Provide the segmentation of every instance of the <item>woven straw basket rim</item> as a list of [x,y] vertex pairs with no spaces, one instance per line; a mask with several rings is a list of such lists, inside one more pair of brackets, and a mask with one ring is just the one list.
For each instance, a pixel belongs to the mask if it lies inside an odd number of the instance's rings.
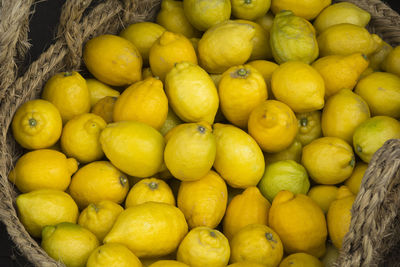
[[[0,182],[0,218],[7,228],[9,235],[20,252],[35,266],[65,266],[50,258],[26,231],[18,218],[15,206],[16,189],[8,180],[8,174],[23,150],[13,140],[10,129],[11,120],[17,108],[26,101],[38,97],[45,82],[57,72],[68,70],[80,70],[82,65],[82,48],[87,40],[99,34],[116,33],[131,23],[154,20],[156,13],[160,7],[160,0],[117,0],[99,1],[85,0],[79,1],[67,0],[63,7],[55,41],[36,61],[31,64],[25,73],[20,73],[23,66],[19,66],[18,62],[25,57],[30,45],[28,41],[29,17],[34,0],[8,0],[0,2],[0,47],[5,48],[0,53],[0,143],[1,147]],[[386,141],[384,146],[375,153],[364,176],[360,191],[352,208],[352,219],[349,233],[345,237],[342,250],[335,266],[378,266],[385,265],[394,266],[397,254],[400,250],[400,228],[396,226],[400,220],[398,209],[400,205],[400,139]],[[370,13],[372,18],[368,28],[371,33],[376,33],[384,40],[393,46],[400,45],[400,15],[379,0],[339,0],[353,3]]]

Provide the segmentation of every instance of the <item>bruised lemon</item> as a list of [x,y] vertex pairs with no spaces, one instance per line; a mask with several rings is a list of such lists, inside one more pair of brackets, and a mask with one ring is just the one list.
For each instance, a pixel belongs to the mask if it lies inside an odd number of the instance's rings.
[[155,178],[145,178],[147,179],[142,179],[134,185],[130,190],[126,198],[125,203],[125,207],[127,208],[150,201],[167,203],[175,206],[175,199],[171,189],[167,183],[162,180]]

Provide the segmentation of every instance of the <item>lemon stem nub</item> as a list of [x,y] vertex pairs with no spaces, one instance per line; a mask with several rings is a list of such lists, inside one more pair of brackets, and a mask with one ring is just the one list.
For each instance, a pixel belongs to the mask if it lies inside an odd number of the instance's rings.
[[355,163],[355,159],[353,156],[351,160],[349,163],[350,166],[353,167],[354,167]]
[[272,234],[267,232],[266,234],[265,232],[265,238],[266,236],[267,240],[274,242],[276,242],[276,239],[275,241]]
[[64,72],[64,77],[72,76],[72,72]]
[[216,235],[214,231],[210,231],[210,236],[214,237],[215,239]]
[[37,125],[37,121],[33,118],[30,118],[29,120],[29,124],[31,127],[35,127]]
[[300,121],[300,123],[302,127],[306,127],[308,123],[308,122],[307,118],[302,118]]
[[204,129],[206,128],[202,126],[198,126],[198,130],[200,133],[204,133],[206,129]]
[[244,2],[245,4],[249,4],[253,1],[251,0],[245,0]]
[[248,73],[246,69],[242,68],[240,68],[237,72],[238,75],[242,77],[246,76]]
[[362,150],[361,146],[357,145],[356,144],[356,149],[360,154],[362,151]]
[[150,182],[148,185],[150,189],[154,190],[158,188],[158,184],[155,182]]
[[126,177],[122,176],[120,176],[120,184],[123,186],[125,186],[127,182],[128,181]]

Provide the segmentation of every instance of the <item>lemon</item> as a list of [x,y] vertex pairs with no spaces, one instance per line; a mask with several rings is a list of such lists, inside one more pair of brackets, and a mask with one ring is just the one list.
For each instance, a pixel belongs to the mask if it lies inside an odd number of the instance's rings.
[[55,105],[59,111],[62,118],[63,123],[65,123],[73,117],[90,111],[91,104],[90,99],[90,94],[85,80],[78,72],[72,71],[74,72],[64,72],[53,75],[46,83],[43,89],[41,97],[45,100],[49,101]]
[[183,181],[179,188],[177,203],[178,208],[183,212],[190,228],[194,228],[200,226],[206,226],[214,229],[221,221],[225,213],[227,202],[228,193],[227,191],[227,187],[224,180],[214,171],[210,171],[202,178],[196,181]]
[[328,99],[322,112],[321,123],[322,131],[324,136],[331,136],[341,138],[351,144],[354,131],[359,124],[370,118],[370,113],[368,105],[360,96],[347,89],[343,89]]
[[189,22],[196,28],[201,31],[205,31],[214,25],[229,19],[231,14],[231,0],[183,0],[183,7],[185,15]]
[[249,65],[239,65],[230,68],[224,72],[219,83],[218,92],[220,99],[221,110],[224,116],[233,124],[242,128],[246,128],[251,111],[266,100],[268,96],[266,85],[262,75],[254,68]]
[[217,150],[214,165],[215,170],[224,178],[229,185],[235,188],[245,188],[257,185],[263,174],[264,173],[265,165],[264,157],[260,148],[252,137],[242,130],[231,125],[216,123],[218,124],[214,124],[214,130],[213,132],[216,138],[216,144]]
[[55,225],[49,225],[43,228],[41,246],[47,254],[55,260],[63,263],[68,267],[84,267],[90,255],[99,245],[99,241],[97,240],[95,235],[88,230],[79,225],[67,222],[63,222]]
[[156,41],[166,30],[163,26],[152,22],[140,22],[131,24],[121,31],[119,35],[133,43],[140,53],[144,64],[148,63],[150,49]]
[[323,57],[314,62],[312,65],[320,74],[323,78],[325,82],[325,94],[327,98],[336,93],[342,89],[347,89],[352,90],[355,86],[362,73],[367,69],[368,65],[368,60],[366,56],[360,53],[356,53],[345,56],[339,55],[334,55]]
[[117,97],[107,96],[98,101],[92,108],[91,113],[95,114],[101,117],[107,124],[113,122],[113,112],[115,104]]
[[86,208],[91,203],[97,203],[103,200],[109,200],[118,203],[122,203],[128,193],[129,187],[129,183],[126,175],[121,172],[108,161],[96,161],[88,164],[79,169],[73,176],[68,191],[81,209]]
[[254,20],[261,17],[262,16],[267,13],[271,5],[271,0],[233,0],[232,3],[232,12],[233,16],[240,19],[253,20]]
[[118,168],[122,171],[132,176],[141,177],[148,177],[153,175],[159,171],[163,162],[163,155],[165,144],[163,137],[157,130],[143,123],[132,121],[123,121],[110,124],[100,133],[100,141],[103,150],[108,159]]
[[366,28],[357,25],[346,23],[343,23],[335,25],[329,27],[319,34],[317,38],[319,49],[320,47],[320,56],[323,57],[329,55],[348,55],[356,53],[362,53],[368,55],[374,52],[379,48],[382,43],[381,38],[375,34],[370,34]]
[[307,194],[310,187],[310,183],[308,177],[307,172],[304,167],[300,164],[292,160],[283,160],[285,161],[280,161],[267,165],[263,176],[258,185],[258,187],[263,195],[271,202],[280,191],[284,190],[288,190],[295,194]]
[[163,82],[167,73],[173,68],[175,64],[180,62],[185,61],[197,64],[197,56],[193,46],[189,39],[184,36],[180,34],[167,31],[165,31],[161,36],[154,44],[151,48],[149,54],[149,61],[152,72],[155,76],[158,76]]
[[368,56],[370,62],[369,67],[376,71],[383,69],[383,63],[387,57],[391,52],[393,49],[393,47],[389,44],[383,41],[381,46],[373,53]]
[[325,254],[321,259],[322,262],[324,267],[328,267],[333,266],[333,265],[337,260],[339,256],[339,250],[329,242],[327,245],[326,253]]
[[136,255],[133,254],[126,246],[119,244],[114,243],[110,243],[97,247],[90,255],[87,262],[86,267],[142,267],[142,264]]
[[188,267],[190,266],[184,263],[172,260],[160,260],[150,265],[149,267]]
[[349,190],[346,186],[341,186],[337,194],[336,200],[333,201],[330,206],[327,215],[327,219],[329,235],[332,242],[337,249],[341,249],[343,239],[346,233],[349,231],[351,219],[351,209],[353,204],[355,200],[355,197]]
[[173,128],[180,124],[184,123],[183,122],[175,113],[172,109],[173,108],[168,108],[168,111],[166,119],[164,123],[160,129],[160,133],[164,136]]
[[309,20],[311,20],[318,16],[318,15],[323,9],[331,4],[331,0],[309,0],[305,1],[287,0],[272,0],[271,9],[274,14],[277,14],[282,11],[287,10],[291,10],[295,15],[303,18]]
[[113,122],[132,120],[145,123],[157,129],[161,128],[166,119],[168,111],[168,100],[163,88],[162,82],[158,79],[151,77],[141,81],[137,82],[125,89],[123,93],[116,100],[113,112]]
[[155,178],[145,178],[147,179],[142,179],[133,186],[130,190],[125,201],[125,207],[127,208],[150,201],[167,203],[175,206],[175,199],[171,189],[165,181]]
[[150,68],[151,67],[145,67],[147,68],[143,68],[142,71],[142,78],[143,80],[150,77],[154,77],[154,76]]
[[[176,265],[173,265],[178,262],[176,260],[175,262],[176,257],[176,253],[171,253],[169,254],[164,256],[160,256],[145,258],[140,258],[140,259],[142,263],[143,267],[149,267],[153,264],[157,262],[160,262],[165,263],[165,267],[166,267],[170,266],[167,264],[172,264],[172,265],[173,267]],[[187,267],[187,265],[183,263],[179,262],[177,263],[184,264],[182,265],[178,265],[178,267]],[[160,265],[155,265],[158,266]]]
[[208,227],[196,227],[187,234],[179,246],[177,253],[177,260],[185,263],[192,267],[201,267],[206,266],[221,267],[225,267],[228,263],[230,256],[230,248],[228,240],[222,233],[217,230],[212,229]]
[[216,155],[216,143],[215,138],[212,132],[211,126],[206,123],[184,123],[179,130],[172,134],[165,147],[164,156],[164,161],[168,169],[174,177],[182,181],[192,181],[200,179],[209,172],[214,162]]
[[241,23],[229,20],[216,25],[207,30],[203,35],[198,44],[198,52],[200,65],[209,73],[216,74],[222,73],[230,67],[243,64],[250,58],[253,48],[253,41],[256,31],[253,26],[245,23]]
[[272,91],[276,99],[288,105],[294,112],[298,113],[309,112],[321,109],[324,105],[325,86],[324,81],[320,74],[312,67],[304,62],[296,61],[291,61],[282,64],[273,72],[271,81]]
[[374,153],[381,147],[382,147],[387,140],[392,139],[400,138],[400,122],[393,118],[386,116],[376,116],[370,118],[362,123],[355,129],[353,137],[353,146],[356,153],[364,162],[369,163]]
[[119,214],[124,210],[121,206],[113,202],[108,200],[104,200],[97,203],[92,203],[87,206],[80,214],[78,220],[78,224],[84,227],[89,230],[96,235],[97,239],[102,242],[107,233],[110,231]]
[[319,205],[325,214],[327,213],[330,205],[336,198],[336,196],[338,192],[338,187],[331,185],[316,185],[312,187],[311,188],[307,194],[311,199],[315,201],[315,203]]
[[90,94],[90,100],[92,109],[96,103],[103,98],[107,96],[116,97],[120,96],[120,92],[111,88],[111,87],[95,79],[91,78],[87,79],[86,80],[86,84]]
[[167,75],[165,82],[165,90],[167,94],[170,105],[178,117],[185,122],[196,122],[205,121],[211,124],[214,120],[219,104],[218,92],[212,80],[206,72],[202,68],[195,64],[188,62],[182,62],[176,64]]
[[325,244],[327,236],[327,228],[324,214],[320,207],[310,198],[308,196],[301,194],[296,195],[289,191],[284,190],[278,193],[274,199],[269,212],[269,225],[279,236],[283,244],[286,253],[305,252],[317,257],[322,256],[325,252]]
[[271,27],[272,27],[274,16],[274,15],[270,9],[267,13],[260,17],[254,20],[257,23],[262,27],[265,31],[270,32]]
[[304,146],[308,144],[312,141],[322,136],[321,119],[321,111],[317,110],[316,111],[300,113],[296,113],[296,117],[298,121],[298,128],[299,128],[297,136],[298,139],[301,143]]
[[63,222],[69,222],[74,223],[77,221],[79,212],[76,204],[69,194],[58,190],[44,189],[42,190],[36,190],[28,193],[20,194],[16,199],[16,203],[18,211],[18,215],[21,222],[29,233],[34,237],[40,237],[42,233],[42,229],[47,225],[52,225]]
[[283,150],[279,152],[273,153],[264,153],[265,163],[266,161],[266,166],[275,162],[279,161],[288,160],[292,160],[298,163],[302,162],[301,161],[302,145],[298,138],[295,138],[295,139],[290,146]]
[[241,229],[235,234],[230,242],[231,250],[231,263],[237,262],[246,261],[262,264],[266,266],[277,266],[281,260],[283,255],[283,245],[277,233],[267,226],[260,224],[251,224]]
[[362,180],[367,168],[368,168],[368,164],[367,164],[363,162],[357,162],[353,172],[351,176],[346,180],[345,181],[344,186],[345,184],[354,195],[357,195],[360,189],[361,184]]
[[381,72],[375,72],[360,80],[357,85],[355,89],[355,93],[361,96],[367,103],[371,111],[372,116],[382,115],[396,118],[400,118],[400,77],[396,75],[391,73]]
[[253,60],[255,61],[248,62],[248,64],[258,70],[263,77],[267,87],[268,94],[267,94],[269,99],[273,99],[274,98],[271,87],[271,80],[273,71],[274,71],[280,66],[273,62],[265,60]]
[[268,221],[268,213],[271,205],[267,199],[263,197],[263,196],[257,187],[253,186],[246,188],[243,192],[239,192],[236,196],[234,196],[228,205],[223,221],[223,233],[230,241],[234,235],[240,230],[248,225],[255,224],[260,224],[267,225]]
[[303,18],[294,15],[292,11],[288,10],[276,14],[270,32],[270,43],[273,57],[278,64],[281,64],[288,61],[300,61],[308,64],[314,61],[318,57],[319,53],[318,45],[315,34],[315,30],[312,25],[312,24]]
[[400,62],[400,46],[396,46],[386,57],[382,63],[381,66],[384,71],[395,74],[399,76],[400,76],[400,66],[399,68]]
[[120,214],[111,230],[106,236],[104,240],[104,244],[111,243],[119,243],[125,245],[138,257],[153,257],[166,255],[175,251],[181,241],[188,231],[188,227],[183,214],[179,209],[169,204],[156,202],[148,202],[128,208]]
[[192,37],[194,38],[190,38],[190,40],[196,52],[196,55],[198,55],[198,43],[200,40],[200,38]]
[[228,265],[228,267],[265,267],[265,265],[264,264],[254,263],[256,262],[240,261],[242,262],[238,262]]
[[248,122],[248,132],[256,141],[262,149],[263,151],[271,153],[279,152],[289,147],[293,142],[298,132],[297,119],[294,113],[289,106],[282,102],[274,100],[266,100],[251,111]]
[[200,36],[201,33],[194,27],[190,23],[186,17],[183,8],[183,2],[179,1],[171,0],[162,0],[161,5],[161,9],[157,15],[156,20],[157,23],[162,26],[166,29],[171,32],[179,33],[189,38]]
[[294,266],[299,267],[323,267],[322,263],[318,258],[306,253],[296,253],[290,255],[283,259],[281,263],[280,262],[279,267],[290,267]]
[[131,84],[141,79],[141,70],[143,61],[139,51],[134,44],[124,38],[114,35],[106,34],[104,35],[100,35],[89,40],[85,45],[83,51],[83,60],[90,73],[92,74],[100,81],[113,86],[122,86]]
[[369,22],[372,16],[368,12],[360,8],[356,5],[352,3],[348,2],[339,2],[341,3],[336,3],[327,7],[318,15],[313,24],[315,28],[318,32],[322,32],[330,26],[345,23],[353,24],[358,26],[365,27]]
[[355,157],[351,146],[345,141],[337,137],[322,137],[313,141],[309,144],[303,147],[302,160],[302,164],[306,169],[311,178],[318,183],[328,185],[332,185],[340,183],[347,179],[352,173],[355,163]]
[[68,158],[62,153],[55,150],[45,149],[40,149],[25,153],[19,158],[13,170],[9,174],[9,178],[17,187],[22,193],[26,193],[32,191],[40,189],[53,189],[63,191],[65,191],[69,185],[71,180],[71,176],[78,168],[78,162],[73,158]]

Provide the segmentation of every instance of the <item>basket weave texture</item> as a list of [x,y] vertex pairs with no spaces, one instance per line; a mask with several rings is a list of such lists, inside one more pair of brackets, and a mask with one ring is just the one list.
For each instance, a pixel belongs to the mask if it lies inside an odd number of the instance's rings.
[[[30,45],[28,41],[29,20],[35,0],[1,0],[0,5],[0,150],[0,219],[6,225],[9,235],[20,252],[34,265],[42,267],[65,266],[49,257],[26,231],[17,216],[15,201],[17,191],[7,178],[16,161],[24,153],[12,137],[10,126],[14,113],[20,105],[31,99],[38,98],[45,83],[52,75],[61,71],[82,69],[82,49],[87,40],[95,36],[107,33],[115,34],[131,23],[142,21],[153,21],[160,6],[160,0],[110,0],[104,1],[78,0],[67,0],[63,7],[57,31],[55,42],[34,62],[28,67],[25,73],[20,73],[24,66],[18,64],[25,57]],[[388,140],[383,147],[375,153],[364,176],[360,191],[352,208],[352,217],[350,230],[345,237],[342,250],[335,266],[400,266],[400,185],[400,140]],[[393,46],[400,45],[400,16],[380,0],[345,0],[357,5],[370,13],[372,18],[368,26],[369,31],[378,35]]]

